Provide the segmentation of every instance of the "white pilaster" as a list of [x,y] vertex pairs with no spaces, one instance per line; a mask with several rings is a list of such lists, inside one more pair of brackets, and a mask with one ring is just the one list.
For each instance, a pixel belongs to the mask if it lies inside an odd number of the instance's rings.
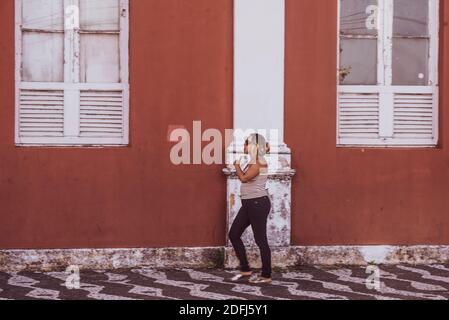
[[[234,129],[246,130],[250,129],[267,131],[267,137],[274,147],[283,143],[284,133],[284,71],[285,49],[285,5],[284,0],[234,0],[234,42]],[[269,135],[270,130],[277,130],[278,137]]]
[[[236,176],[232,163],[243,155],[243,145],[244,139],[250,132],[258,132],[266,136],[271,146],[271,151],[267,158],[269,165],[269,180],[267,184],[272,202],[272,211],[269,217],[268,226],[268,236],[271,247],[290,247],[291,233],[291,177],[296,173],[291,168],[291,152],[284,142],[284,109],[285,45],[285,0],[234,0],[234,42],[234,127],[235,133],[233,142],[227,151],[227,158],[228,167],[224,171],[228,177],[227,184],[227,198],[228,202],[227,225],[228,231],[241,205],[241,201],[239,196],[240,182]],[[254,248],[255,244],[250,227],[243,237],[246,246]],[[228,240],[226,254],[233,254]]]

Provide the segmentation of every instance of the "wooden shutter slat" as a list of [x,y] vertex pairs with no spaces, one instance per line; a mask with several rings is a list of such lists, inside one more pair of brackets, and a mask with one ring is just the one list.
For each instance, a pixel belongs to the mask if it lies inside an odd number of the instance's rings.
[[340,93],[339,96],[338,129],[339,133],[339,138],[373,138],[378,136],[379,130],[379,98],[378,94],[354,93]]
[[64,99],[63,92],[60,90],[50,91],[52,90],[20,90],[19,105],[19,136],[41,136],[62,137],[63,135],[64,118],[63,111]]
[[408,94],[396,93],[394,99],[394,130],[396,138],[409,138],[432,137],[434,133],[434,99],[433,94],[423,93]]
[[99,90],[95,91],[81,91],[80,96],[80,137],[116,137],[124,134],[124,128],[123,123],[124,119],[123,114],[123,93],[118,91]]

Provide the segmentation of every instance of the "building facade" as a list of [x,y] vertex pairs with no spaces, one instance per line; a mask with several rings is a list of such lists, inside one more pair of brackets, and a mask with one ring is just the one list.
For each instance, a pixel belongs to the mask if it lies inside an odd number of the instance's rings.
[[[326,1],[298,0],[86,0],[6,0],[0,2],[0,106],[0,248],[4,261],[26,261],[33,249],[49,255],[55,250],[85,249],[90,250],[110,250],[119,256],[138,248],[142,250],[176,248],[183,256],[188,251],[226,247],[227,218],[231,200],[223,163],[175,165],[169,157],[174,144],[169,135],[178,128],[193,132],[194,121],[201,121],[202,129],[215,128],[224,134],[226,129],[275,129],[279,135],[270,139],[277,153],[287,155],[287,172],[278,181],[289,180],[288,188],[272,192],[272,197],[285,198],[287,227],[279,231],[288,241],[278,259],[302,260],[297,256],[334,248],[331,255],[338,256],[345,247],[355,261],[351,247],[375,248],[385,255],[383,248],[420,248],[409,256],[418,256],[426,252],[437,260],[449,252],[449,145],[448,116],[449,68],[445,58],[449,55],[449,6],[446,0],[338,0]],[[223,158],[230,153],[223,144]],[[207,140],[196,146],[205,148]]]

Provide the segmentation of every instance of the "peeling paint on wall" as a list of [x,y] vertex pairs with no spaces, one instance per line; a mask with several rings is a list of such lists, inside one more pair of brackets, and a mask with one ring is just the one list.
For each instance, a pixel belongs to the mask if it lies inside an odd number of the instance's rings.
[[[49,271],[64,270],[71,265],[77,265],[80,269],[107,270],[141,267],[161,268],[165,269],[176,268],[237,268],[239,264],[232,247],[199,247],[197,248],[158,248],[148,249],[144,248],[126,249],[68,249],[46,250],[0,250],[0,272],[39,271]],[[291,267],[312,266],[359,265],[364,266],[375,263],[388,265],[395,264],[445,264],[449,262],[449,246],[321,246],[309,247],[290,246],[286,247],[272,247],[272,260],[274,269]],[[251,268],[261,268],[259,248],[255,247],[250,247],[246,250]]]

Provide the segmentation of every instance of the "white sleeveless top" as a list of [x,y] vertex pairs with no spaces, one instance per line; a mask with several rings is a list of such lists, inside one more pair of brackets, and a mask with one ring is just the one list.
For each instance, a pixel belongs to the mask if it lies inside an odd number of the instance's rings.
[[266,183],[268,179],[268,168],[262,167],[260,170],[260,174],[249,182],[241,184],[240,195],[242,200],[258,198],[268,196],[268,190],[266,186]]

